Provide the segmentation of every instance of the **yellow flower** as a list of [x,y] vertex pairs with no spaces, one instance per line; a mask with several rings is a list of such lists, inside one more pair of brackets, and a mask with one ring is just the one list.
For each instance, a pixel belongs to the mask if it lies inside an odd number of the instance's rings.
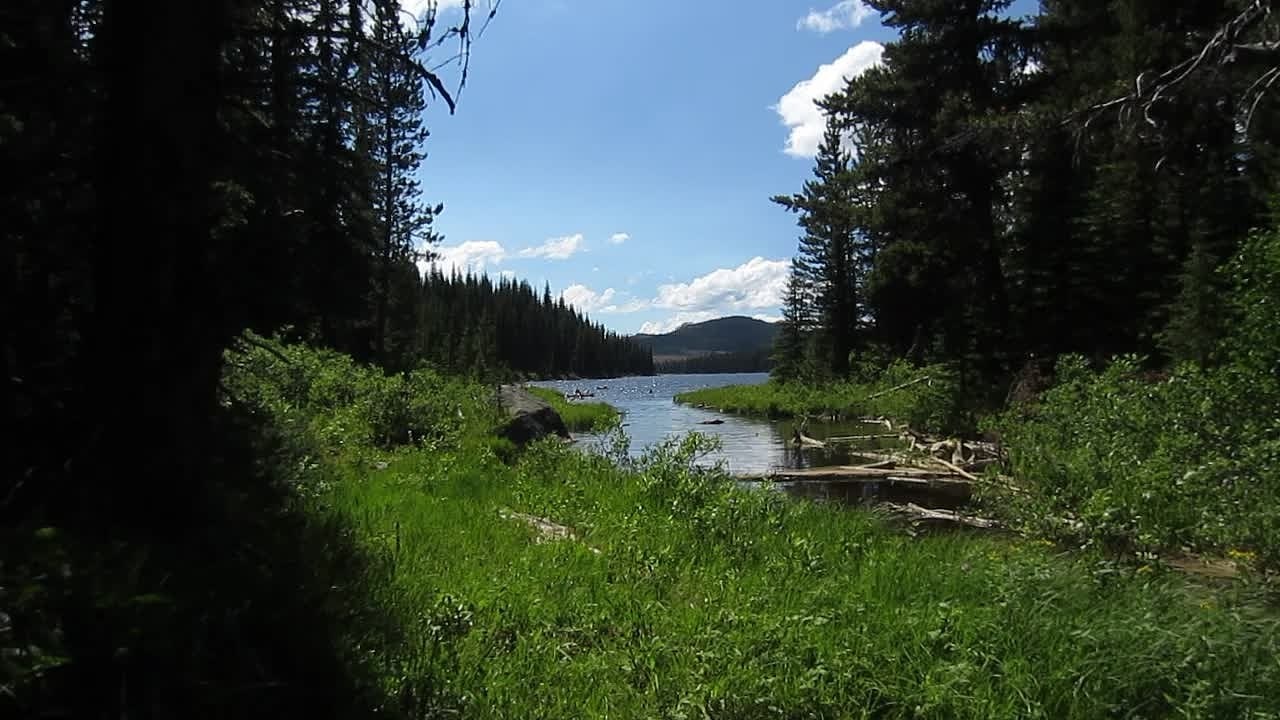
[[1256,553],[1247,550],[1231,549],[1228,552],[1228,556],[1237,561],[1246,562],[1252,562],[1256,557]]

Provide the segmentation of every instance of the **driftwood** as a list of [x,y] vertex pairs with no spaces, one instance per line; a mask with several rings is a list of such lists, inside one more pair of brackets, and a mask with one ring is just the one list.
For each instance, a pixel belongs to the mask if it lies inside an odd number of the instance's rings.
[[[505,519],[523,523],[535,531],[535,542],[539,543],[562,540],[580,541],[580,537],[572,528],[555,522],[549,519],[508,510],[499,510],[499,516]],[[598,548],[588,546],[591,551],[596,554],[602,554]]]
[[956,465],[944,459],[938,458],[934,458],[935,461],[962,477],[974,482],[978,482],[979,478]]
[[826,442],[832,444],[842,444],[863,441],[886,439],[897,439],[901,434],[893,433],[891,434],[878,434],[858,435],[829,437]]
[[995,529],[1001,527],[998,521],[991,519],[968,515],[955,511],[922,507],[914,503],[899,504],[891,503],[885,503],[881,506],[896,514],[903,515],[912,522],[936,522],[959,525],[983,529]]
[[948,475],[916,469],[901,469],[846,467],[826,467],[776,472],[766,476],[741,476],[736,479],[742,482],[756,482],[765,481],[795,483],[858,484],[882,484],[890,488],[897,487],[925,491],[963,500],[970,498],[973,492],[973,482],[953,475]]
[[927,375],[920,378],[871,394],[865,399],[869,400],[874,399],[906,388],[917,384],[930,381],[932,377]]
[[793,443],[799,447],[803,447],[826,448],[826,443],[803,434],[801,431],[797,430],[793,438]]

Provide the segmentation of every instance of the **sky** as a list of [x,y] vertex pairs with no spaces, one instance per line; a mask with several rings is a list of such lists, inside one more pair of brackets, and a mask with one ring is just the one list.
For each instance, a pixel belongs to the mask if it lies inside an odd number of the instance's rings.
[[[824,120],[812,102],[841,87],[844,79],[875,65],[892,33],[879,24],[877,15],[855,0],[503,0],[494,19],[473,45],[467,81],[453,115],[438,101],[427,112],[431,133],[420,175],[426,201],[446,206],[435,225],[445,239],[435,247],[439,265],[525,279],[540,291],[543,286],[620,334],[670,331],[681,324],[735,314],[777,320],[788,265],[799,238],[795,218],[768,198],[798,191],[809,174]],[[462,0],[440,2],[442,24],[458,17]],[[433,50],[432,63],[448,60],[450,47]],[[440,71],[456,85],[457,68],[451,64]],[[429,0],[405,0],[407,10],[420,10]],[[1026,11],[1033,1],[1023,0],[1014,9]],[[483,15],[491,0],[477,0]]]

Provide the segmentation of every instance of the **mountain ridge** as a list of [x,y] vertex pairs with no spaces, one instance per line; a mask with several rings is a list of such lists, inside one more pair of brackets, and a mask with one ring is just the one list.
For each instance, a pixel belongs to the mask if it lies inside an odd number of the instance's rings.
[[754,353],[771,348],[778,329],[777,324],[745,316],[728,316],[700,322],[684,324],[669,333],[659,334],[649,334],[641,333],[630,336],[633,341],[651,347],[656,361],[725,353]]

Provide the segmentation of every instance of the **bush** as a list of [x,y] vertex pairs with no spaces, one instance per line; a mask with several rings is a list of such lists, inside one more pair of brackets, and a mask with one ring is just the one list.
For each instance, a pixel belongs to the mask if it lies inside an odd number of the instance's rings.
[[1264,563],[1280,564],[1280,304],[1280,232],[1255,235],[1223,270],[1234,288],[1229,302],[1234,311],[1221,356],[1227,361],[1218,367],[1179,366],[1167,378],[1154,383],[1142,375],[1143,358],[1123,357],[1097,373],[1080,357],[1065,357],[1057,365],[1057,384],[1032,407],[1011,410],[989,423],[1007,442],[1012,470],[1030,492],[1001,498],[1007,515],[1019,525],[1045,535],[1142,550],[1188,548],[1257,554]]
[[322,446],[333,448],[368,446],[386,448],[404,444],[449,445],[458,443],[462,433],[486,431],[497,419],[487,387],[424,369],[390,376],[375,368],[360,365],[346,355],[299,345],[284,345],[248,335],[243,350],[228,352],[228,371],[223,382],[231,398],[289,428],[312,434]]

